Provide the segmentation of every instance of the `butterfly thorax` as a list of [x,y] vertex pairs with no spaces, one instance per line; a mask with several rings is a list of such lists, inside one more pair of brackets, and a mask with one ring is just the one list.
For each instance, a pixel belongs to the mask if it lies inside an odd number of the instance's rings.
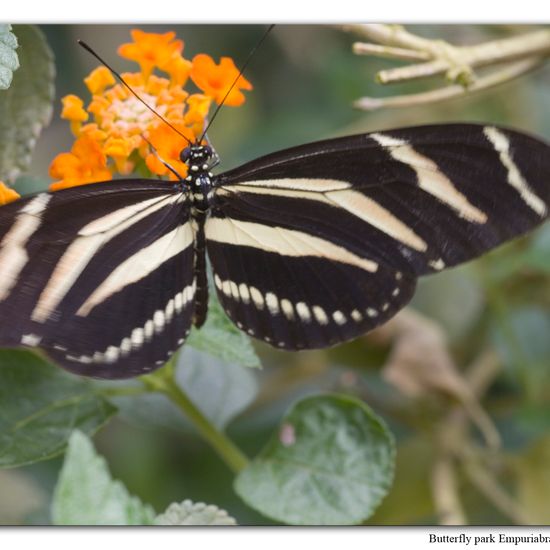
[[213,195],[213,185],[212,181],[213,175],[210,171],[214,154],[211,146],[193,145],[184,149],[180,155],[181,160],[188,166],[188,174],[184,181],[188,185],[192,203],[191,213],[193,220],[192,224],[195,236],[194,245],[194,277],[196,288],[193,318],[193,323],[196,327],[200,327],[206,321],[208,300],[208,285],[206,275],[206,257],[204,225]]
[[203,213],[209,210],[210,205],[210,201],[213,195],[213,186],[212,181],[213,175],[210,171],[212,163],[213,153],[212,148],[207,145],[193,145],[184,149],[180,155],[181,160],[187,164],[188,168],[188,174],[185,181],[189,186],[191,196],[194,209],[199,212]]

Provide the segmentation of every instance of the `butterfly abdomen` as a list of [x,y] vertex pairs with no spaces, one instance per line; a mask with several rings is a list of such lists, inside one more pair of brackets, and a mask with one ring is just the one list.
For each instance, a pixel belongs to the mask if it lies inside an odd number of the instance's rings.
[[195,256],[194,263],[194,280],[196,284],[196,289],[193,319],[193,325],[198,328],[203,325],[207,317],[208,297],[208,283],[206,273],[206,246],[204,228],[204,222],[206,215],[204,212],[197,212],[194,216],[193,225],[195,236],[194,252]]

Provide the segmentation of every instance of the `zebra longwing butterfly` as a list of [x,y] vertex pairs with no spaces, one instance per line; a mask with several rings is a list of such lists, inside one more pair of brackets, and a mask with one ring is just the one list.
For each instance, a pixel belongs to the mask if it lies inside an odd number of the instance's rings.
[[182,151],[182,160],[188,164],[189,176],[181,182],[131,179],[93,184],[25,198],[0,208],[0,346],[39,346],[57,363],[71,372],[95,377],[118,378],[140,375],[163,365],[184,342],[193,324],[199,328],[207,315],[206,254],[211,262],[217,294],[228,316],[243,332],[285,350],[324,348],[356,337],[387,321],[411,299],[418,276],[433,273],[471,259],[512,238],[525,233],[547,219],[550,200],[550,146],[514,130],[470,124],[451,124],[407,128],[322,141],[276,152],[214,177],[210,171],[214,154],[209,145],[194,144]]

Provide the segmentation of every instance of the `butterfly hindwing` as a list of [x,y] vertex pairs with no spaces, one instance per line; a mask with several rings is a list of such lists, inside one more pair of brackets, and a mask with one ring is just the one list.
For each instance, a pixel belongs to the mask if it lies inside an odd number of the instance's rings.
[[[305,243],[300,251],[307,255],[287,255],[264,249],[263,234],[254,238],[255,246],[247,238],[249,230],[228,218],[214,218],[207,222],[208,253],[215,274],[214,279],[220,301],[226,312],[237,326],[251,335],[278,347],[291,350],[322,348],[356,337],[370,330],[391,317],[410,300],[415,286],[415,278],[381,265],[375,271],[344,262],[330,261],[318,255],[317,247],[307,248]],[[221,224],[232,237],[222,238],[212,224]],[[287,250],[288,241],[285,235],[280,235],[281,250]],[[234,236],[241,243],[227,242]]]
[[[407,303],[413,293],[416,277],[467,261],[509,239],[533,228],[548,216],[550,163],[547,145],[525,135],[495,127],[461,124],[420,127],[336,139],[305,145],[263,157],[218,177],[211,218],[206,222],[207,248],[217,280],[218,294],[231,319],[252,335],[287,348],[320,347],[355,337],[387,319]],[[328,318],[328,323],[315,323],[314,306],[321,319]],[[274,307],[258,307],[269,295]],[[247,299],[253,288],[258,300]]]
[[186,194],[167,183],[147,180],[129,180],[78,187],[50,194],[45,193],[7,205],[0,210],[0,319],[4,320],[0,337],[1,346],[39,346],[59,364],[76,373],[107,378],[118,378],[141,374],[159,366],[182,344],[190,328],[194,298],[193,271],[194,256],[193,237]]
[[382,257],[357,230],[362,228],[343,223],[336,211],[327,217],[323,203],[319,210],[316,203],[302,203],[303,193],[297,192],[294,198],[287,188],[284,196],[231,191],[220,193],[205,227],[207,246],[219,298],[230,318],[247,333],[284,349],[308,349],[321,348],[351,339],[367,332],[390,318],[409,301],[415,288],[416,275],[401,271],[405,264],[397,266],[381,261]]

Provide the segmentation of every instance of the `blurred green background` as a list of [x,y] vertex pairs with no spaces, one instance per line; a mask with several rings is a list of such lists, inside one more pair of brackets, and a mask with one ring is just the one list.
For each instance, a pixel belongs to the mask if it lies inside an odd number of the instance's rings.
[[[435,122],[478,121],[514,127],[550,139],[550,67],[478,95],[428,106],[364,113],[352,109],[351,104],[358,97],[392,95],[425,89],[426,82],[386,87],[374,83],[375,71],[395,65],[392,61],[352,55],[351,46],[357,37],[327,26],[277,25],[253,60],[245,75],[255,85],[242,108],[223,108],[209,134],[222,160],[221,171],[275,150],[334,136]],[[482,403],[500,430],[504,449],[495,474],[535,524],[550,522],[550,231],[548,224],[533,234],[468,265],[424,279],[411,305],[440,323],[447,333],[458,366],[466,366],[487,348],[497,349],[504,370]],[[263,446],[290,404],[301,395],[330,389],[362,396],[388,423],[398,440],[398,469],[394,488],[370,523],[395,524],[436,523],[428,479],[433,458],[433,425],[451,403],[443,400],[406,404],[405,411],[417,420],[409,422],[406,415],[393,413],[404,398],[378,375],[389,349],[373,341],[361,339],[329,351],[291,354],[256,345],[265,368],[255,373],[260,389],[252,405],[231,424],[229,433],[251,456]],[[130,491],[162,512],[170,502],[188,499],[215,504],[228,510],[241,524],[271,524],[241,502],[231,490],[232,473],[193,432],[144,427],[128,418],[116,418],[95,437],[96,447],[107,459],[114,477],[124,482]],[[29,175],[19,181],[18,190],[33,191],[48,185],[48,166],[57,153],[71,149],[72,137],[67,123],[59,119],[60,98],[70,92],[88,98],[83,79],[98,63],[75,43],[80,37],[122,72],[137,66],[116,56],[117,46],[130,40],[130,25],[46,25],[41,27],[56,57],[56,114],[38,141]],[[49,502],[62,460],[58,459],[15,470],[0,471],[0,524],[49,522]],[[152,33],[174,30],[185,43],[184,55],[189,58],[202,51],[218,58],[225,54],[241,64],[262,34],[266,26],[248,25],[138,26]],[[461,45],[529,31],[529,26],[424,25],[407,28],[427,38],[441,38]],[[469,521],[474,524],[511,523],[465,477],[458,479]]]

